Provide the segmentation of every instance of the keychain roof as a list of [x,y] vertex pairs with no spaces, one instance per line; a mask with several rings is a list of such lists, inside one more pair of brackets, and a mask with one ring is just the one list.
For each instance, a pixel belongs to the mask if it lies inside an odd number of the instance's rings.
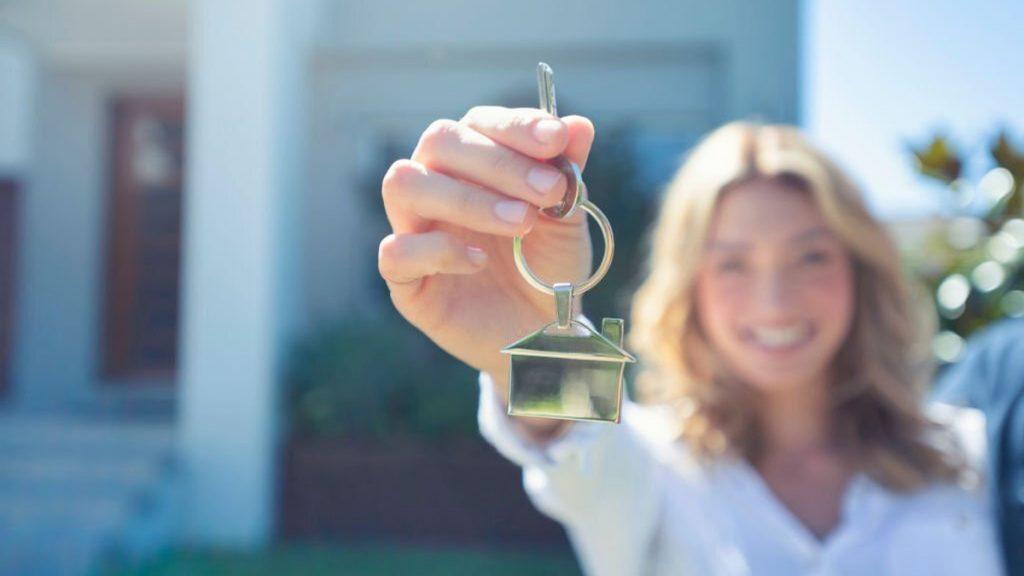
[[557,328],[557,322],[553,322],[509,345],[502,349],[500,353],[542,357],[553,357],[577,360],[587,360],[613,362],[636,362],[635,357],[621,348],[622,328],[622,321],[618,319],[605,318],[602,324],[602,333],[597,332],[589,326],[577,321],[571,323],[572,327],[584,333],[569,333]]

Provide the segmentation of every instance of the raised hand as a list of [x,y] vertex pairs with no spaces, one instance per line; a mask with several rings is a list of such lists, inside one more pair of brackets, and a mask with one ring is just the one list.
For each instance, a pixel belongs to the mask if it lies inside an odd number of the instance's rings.
[[584,168],[594,136],[594,126],[584,117],[570,116],[558,119],[536,108],[475,107],[460,120],[437,120],[426,129],[410,159],[395,161],[383,179],[382,196],[393,233],[381,240],[378,267],[390,290],[392,301],[403,316],[449,353],[477,369],[496,375],[504,373],[508,361],[499,351],[505,345],[554,319],[554,298],[529,287],[515,267],[512,255],[512,236],[524,235],[524,253],[533,271],[547,282],[578,282],[589,276],[592,246],[582,210],[565,220],[555,220],[539,213],[539,208],[557,205],[565,192],[566,177],[543,161],[561,154]]

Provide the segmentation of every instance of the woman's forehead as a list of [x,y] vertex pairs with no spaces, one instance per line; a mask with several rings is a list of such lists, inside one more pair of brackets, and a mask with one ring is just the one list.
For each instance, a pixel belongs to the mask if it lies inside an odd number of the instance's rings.
[[784,184],[769,180],[755,180],[741,185],[727,192],[719,199],[712,218],[709,240],[720,245],[736,245],[770,241],[796,242],[831,236],[831,232],[824,218],[808,193]]
[[835,240],[835,237],[830,229],[822,226],[815,226],[795,233],[787,237],[783,236],[774,237],[760,236],[749,239],[733,239],[717,237],[712,237],[708,243],[707,249],[711,251],[729,251],[748,250],[762,245],[783,244],[788,248],[797,246],[819,240]]

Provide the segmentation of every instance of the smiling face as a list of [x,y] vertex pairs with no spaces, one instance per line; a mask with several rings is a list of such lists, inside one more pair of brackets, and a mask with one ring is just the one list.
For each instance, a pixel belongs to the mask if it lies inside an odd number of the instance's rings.
[[811,197],[805,192],[775,180],[759,179],[741,184],[723,194],[717,204],[696,284],[696,307],[700,325],[709,342],[732,371],[747,384],[763,392],[825,383],[830,363],[844,341],[852,321],[854,309],[854,276],[849,254],[839,239],[833,235]]

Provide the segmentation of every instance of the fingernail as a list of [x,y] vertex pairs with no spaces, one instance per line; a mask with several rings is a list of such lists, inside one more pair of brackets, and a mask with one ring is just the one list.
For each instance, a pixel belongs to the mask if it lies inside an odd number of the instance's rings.
[[547,194],[562,176],[561,172],[551,168],[541,168],[537,167],[530,170],[527,176],[527,182],[533,189],[542,194]]
[[507,200],[497,202],[494,208],[495,214],[502,220],[509,223],[516,224],[521,223],[524,219],[527,211],[527,207],[526,203],[520,201]]
[[535,139],[542,144],[548,144],[555,140],[562,129],[562,123],[556,120],[545,119],[537,122],[534,127],[533,132]]
[[487,260],[487,256],[486,252],[482,249],[478,247],[473,246],[469,246],[467,249],[468,257],[473,264],[477,266],[484,264]]

